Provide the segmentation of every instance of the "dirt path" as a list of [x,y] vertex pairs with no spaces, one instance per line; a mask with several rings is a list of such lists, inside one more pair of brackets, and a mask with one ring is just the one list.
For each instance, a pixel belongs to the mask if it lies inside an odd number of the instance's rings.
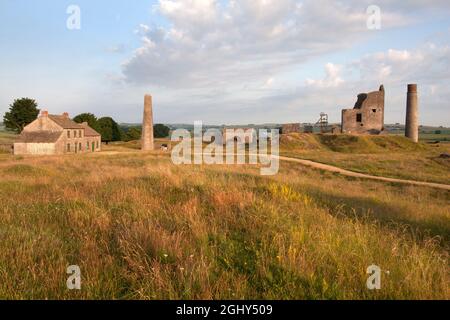
[[[305,166],[336,173],[346,176],[380,181],[422,186],[437,188],[446,190],[450,190],[450,185],[428,182],[413,180],[407,180],[395,178],[391,178],[379,176],[375,176],[367,174],[359,173],[344,169],[330,165],[303,159],[293,158],[282,156],[277,156],[281,161],[292,162],[301,164]],[[225,157],[228,154],[224,154]]]
[[347,176],[388,182],[400,183],[405,184],[425,186],[447,190],[450,190],[450,185],[428,182],[419,181],[413,180],[408,180],[393,178],[389,178],[380,176],[376,176],[360,173],[355,172],[347,170],[333,166],[320,163],[308,160],[279,156],[278,158],[283,161],[299,163],[303,165],[318,169],[336,173]]

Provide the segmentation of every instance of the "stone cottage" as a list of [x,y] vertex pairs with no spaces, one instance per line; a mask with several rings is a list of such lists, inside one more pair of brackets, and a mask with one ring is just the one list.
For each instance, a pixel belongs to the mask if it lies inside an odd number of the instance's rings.
[[25,127],[14,143],[14,155],[47,155],[73,153],[79,153],[96,152],[101,150],[101,135],[89,126],[86,122],[79,124],[70,119],[68,113],[60,115],[51,115],[46,111],[42,111],[40,116],[34,121]]

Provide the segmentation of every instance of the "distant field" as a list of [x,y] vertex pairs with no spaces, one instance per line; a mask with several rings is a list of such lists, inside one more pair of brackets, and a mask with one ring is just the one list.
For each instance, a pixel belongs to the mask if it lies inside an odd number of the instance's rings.
[[446,142],[450,143],[450,132],[445,131],[447,132],[439,134],[431,133],[423,133],[419,135],[419,139],[424,142],[435,142],[437,141]]
[[[420,141],[429,143],[430,142],[450,142],[450,129],[448,128],[430,127],[425,127],[420,129],[419,135],[419,139]],[[390,129],[389,132],[392,135],[403,136],[406,134],[405,133],[404,129],[400,130]]]
[[12,133],[4,131],[0,131],[0,143],[12,143],[16,135]]
[[[3,155],[0,160],[0,298],[33,299],[245,299],[449,299],[450,196],[447,191],[353,179],[305,168],[295,164],[282,163],[279,175],[272,177],[260,177],[258,168],[247,166],[173,166],[167,153],[145,154],[126,148],[126,144],[105,147],[104,152],[97,154],[28,158]],[[374,263],[390,273],[382,276],[382,290],[371,291],[366,288],[366,268]],[[82,274],[82,291],[66,290],[66,266],[79,264]]]

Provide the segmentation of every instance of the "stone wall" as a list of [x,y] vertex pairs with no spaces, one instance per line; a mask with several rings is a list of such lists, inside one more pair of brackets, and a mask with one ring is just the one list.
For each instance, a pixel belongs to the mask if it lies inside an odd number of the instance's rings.
[[281,131],[281,134],[298,133],[302,132],[301,131],[300,124],[298,123],[292,123],[290,124],[283,124]]
[[28,154],[35,155],[51,155],[55,154],[55,143],[14,143],[14,154],[17,155],[24,155]]

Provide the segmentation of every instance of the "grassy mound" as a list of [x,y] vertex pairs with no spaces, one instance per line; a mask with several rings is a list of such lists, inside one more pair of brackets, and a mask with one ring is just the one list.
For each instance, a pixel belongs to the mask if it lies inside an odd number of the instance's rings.
[[427,145],[423,143],[417,144],[402,136],[388,135],[382,136],[323,135],[301,134],[291,134],[289,135],[282,135],[280,149],[282,155],[290,157],[307,159],[336,166],[353,171],[381,176],[414,180],[444,183],[448,184],[450,180],[449,161],[439,158],[440,153],[448,152],[448,145]]
[[417,144],[406,138],[401,136],[372,136],[316,134],[309,134],[293,133],[295,134],[282,135],[280,142],[281,149],[285,151],[304,151],[325,150],[342,153],[363,154],[367,154],[389,152],[404,152],[411,151],[411,152],[427,150],[427,146],[423,144]]
[[397,136],[371,136],[337,135],[317,135],[316,138],[322,146],[334,152],[347,153],[367,154],[389,152],[421,151],[426,149],[426,146],[422,144],[417,144],[413,142],[405,137]]

